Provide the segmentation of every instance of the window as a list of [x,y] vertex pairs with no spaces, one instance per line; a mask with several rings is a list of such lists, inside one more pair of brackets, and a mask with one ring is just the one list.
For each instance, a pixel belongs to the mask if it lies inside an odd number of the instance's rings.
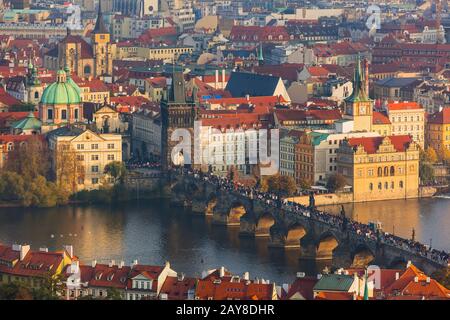
[[91,158],[92,161],[98,161],[99,160],[99,156],[97,155],[92,155]]
[[400,181],[399,183],[399,187],[402,188],[403,188],[403,181]]
[[109,161],[113,161],[114,160],[114,156],[115,155],[111,154],[107,156],[107,158]]
[[78,120],[79,114],[79,113],[78,109],[75,109],[74,112],[74,118]]
[[114,144],[108,144],[107,147],[109,149],[114,149]]
[[34,98],[37,99],[39,98],[39,92],[35,92],[34,94]]
[[61,118],[62,120],[66,120],[67,118],[67,110],[63,109],[62,111],[61,109]]
[[388,189],[389,187],[389,186],[388,182],[385,182],[385,189]]
[[77,144],[77,149],[80,150],[84,150],[84,144]]
[[389,171],[388,167],[384,167],[384,176],[388,176],[389,174],[388,169]]
[[373,188],[373,183],[370,183],[369,186],[369,190],[371,190],[372,192]]
[[380,167],[378,167],[378,171],[377,174],[378,172],[378,177],[381,177],[382,175],[382,168]]
[[50,120],[54,119],[53,118],[53,109],[48,109],[47,112],[47,118]]
[[382,184],[380,181],[378,184],[378,189],[381,190],[382,188]]
[[391,166],[390,169],[390,176],[394,176],[395,174],[395,170],[394,166]]
[[96,150],[98,149],[98,144],[91,144],[91,149]]
[[76,157],[77,161],[84,161],[84,155],[77,155]]
[[92,172],[98,173],[99,171],[99,167],[97,166],[92,166],[91,169]]
[[98,178],[92,178],[92,184],[94,185],[98,184]]

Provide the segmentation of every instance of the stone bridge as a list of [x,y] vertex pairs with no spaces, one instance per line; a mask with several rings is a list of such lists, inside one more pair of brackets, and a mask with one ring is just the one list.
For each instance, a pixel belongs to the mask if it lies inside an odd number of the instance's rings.
[[444,267],[444,265],[405,249],[375,240],[347,231],[340,225],[334,225],[307,215],[292,211],[276,206],[266,204],[264,200],[252,199],[234,191],[220,189],[214,184],[191,175],[172,177],[170,186],[171,200],[174,204],[188,206],[192,209],[192,213],[211,216],[213,224],[239,228],[241,236],[250,237],[269,237],[269,247],[287,250],[300,250],[302,259],[329,260],[339,257],[341,261],[348,261],[352,267],[361,267],[373,264],[388,268],[405,266],[409,260],[428,274]]

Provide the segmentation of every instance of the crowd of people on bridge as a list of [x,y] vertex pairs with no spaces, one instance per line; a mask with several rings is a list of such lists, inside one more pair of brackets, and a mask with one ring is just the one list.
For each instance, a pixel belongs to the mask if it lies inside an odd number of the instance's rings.
[[248,187],[227,178],[195,170],[182,168],[176,173],[191,175],[196,178],[214,184],[218,190],[237,193],[247,198],[260,201],[268,206],[274,206],[296,215],[300,214],[306,217],[328,224],[334,228],[338,228],[351,233],[366,240],[393,246],[409,252],[413,254],[421,256],[443,265],[447,266],[450,257],[447,252],[434,249],[416,241],[406,239],[381,231],[370,226],[347,218],[344,212],[339,215],[331,214],[317,209],[314,205],[306,206],[284,199],[279,195],[269,192],[263,192],[257,187]]

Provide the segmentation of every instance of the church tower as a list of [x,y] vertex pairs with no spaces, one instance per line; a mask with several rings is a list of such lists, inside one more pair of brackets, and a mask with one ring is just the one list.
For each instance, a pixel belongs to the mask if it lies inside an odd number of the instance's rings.
[[[347,98],[345,108],[345,117],[354,121],[353,131],[365,131],[369,132],[372,131],[373,111],[373,101],[369,98],[368,87],[368,72],[363,72],[361,65],[361,60],[359,56],[355,67],[353,83],[353,91],[351,96]],[[368,68],[368,64],[365,64],[365,68]]]
[[38,105],[41,99],[41,97],[43,93],[44,88],[39,79],[37,67],[34,66],[33,62],[33,58],[31,58],[29,63],[28,65],[27,82],[26,86],[27,94],[27,101],[35,105]]
[[94,76],[101,78],[107,76],[112,76],[112,59],[111,38],[110,34],[106,28],[104,24],[103,17],[101,10],[101,1],[98,7],[98,14],[96,24],[94,29],[92,33],[92,45],[94,57]]

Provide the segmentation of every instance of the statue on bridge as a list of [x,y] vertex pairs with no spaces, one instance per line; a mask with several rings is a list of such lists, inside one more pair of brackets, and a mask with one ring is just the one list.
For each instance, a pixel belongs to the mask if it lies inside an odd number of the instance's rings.
[[307,207],[311,210],[315,210],[316,209],[315,202],[314,193],[312,192],[310,192],[309,201],[309,207]]
[[341,205],[341,209],[340,213],[342,220],[342,231],[346,231],[347,229],[348,224],[348,220],[346,216],[344,207],[345,206]]

